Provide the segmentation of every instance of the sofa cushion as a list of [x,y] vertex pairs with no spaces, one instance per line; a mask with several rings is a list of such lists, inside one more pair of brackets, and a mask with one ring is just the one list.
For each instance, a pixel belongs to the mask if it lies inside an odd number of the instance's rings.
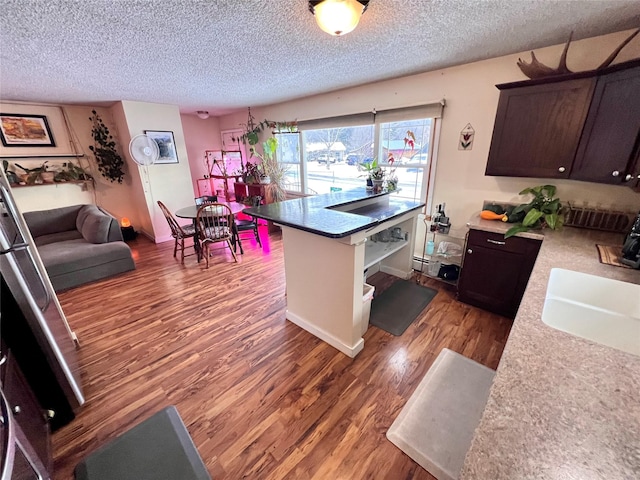
[[112,221],[116,221],[112,217],[104,213],[94,205],[85,205],[79,210],[76,221],[76,227],[80,232],[85,240],[93,244],[107,243],[109,240],[109,232]]
[[25,212],[23,215],[30,231],[33,237],[68,231],[72,230],[76,230],[76,221],[78,213],[83,205],[72,206],[59,208],[40,211]]
[[50,277],[91,268],[112,262],[124,259],[131,259],[131,252],[129,247],[123,242],[112,242],[105,244],[96,244],[88,243],[83,239],[75,239],[39,246],[38,250],[48,273]]
[[38,247],[52,243],[65,241],[68,240],[81,239],[83,238],[81,234],[77,229],[68,231],[42,235],[34,238],[34,242]]

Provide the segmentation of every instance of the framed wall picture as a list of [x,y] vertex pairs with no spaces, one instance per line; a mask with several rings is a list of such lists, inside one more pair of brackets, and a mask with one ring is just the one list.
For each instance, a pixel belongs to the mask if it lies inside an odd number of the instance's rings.
[[159,157],[155,163],[158,164],[164,164],[179,163],[177,154],[174,137],[172,131],[165,131],[145,130],[144,133],[155,141],[159,148]]
[[55,147],[55,143],[45,115],[18,114],[0,113],[0,136],[3,146],[8,147]]

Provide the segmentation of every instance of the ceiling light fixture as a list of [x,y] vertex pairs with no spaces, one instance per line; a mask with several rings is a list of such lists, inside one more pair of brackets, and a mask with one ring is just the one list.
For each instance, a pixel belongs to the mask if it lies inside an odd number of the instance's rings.
[[355,29],[362,15],[366,10],[370,0],[313,0],[309,2],[309,9],[314,16],[319,27],[324,31],[335,36],[341,36],[350,32]]
[[196,114],[200,119],[208,119],[209,117],[209,112],[200,110],[201,111],[197,111]]

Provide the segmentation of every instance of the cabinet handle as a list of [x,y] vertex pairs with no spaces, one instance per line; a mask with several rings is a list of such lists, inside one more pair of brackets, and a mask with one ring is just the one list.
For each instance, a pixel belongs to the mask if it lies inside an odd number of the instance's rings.
[[55,415],[55,411],[53,410],[47,410],[46,413],[46,417],[49,419],[53,419]]
[[487,242],[490,243],[497,245],[504,245],[507,243],[503,241],[498,241],[490,239],[487,239]]
[[615,170],[614,170],[611,175],[614,177],[618,177],[620,173],[619,171]]
[[563,166],[562,166],[558,168],[558,171],[561,173],[565,172],[566,168]]
[[17,415],[21,413],[21,407],[19,405],[15,405],[13,408],[13,411],[14,415]]
[[626,182],[630,181],[633,177],[633,175],[629,174],[627,174],[624,179],[625,183]]
[[5,363],[7,359],[6,355],[3,355],[1,359],[0,360],[0,366],[4,364]]
[[467,252],[468,254],[472,254],[473,250],[472,249],[468,249]]

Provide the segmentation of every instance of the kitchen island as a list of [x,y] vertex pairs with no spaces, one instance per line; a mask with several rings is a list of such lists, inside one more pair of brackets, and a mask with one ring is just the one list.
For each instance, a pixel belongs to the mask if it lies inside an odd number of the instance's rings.
[[[562,268],[633,283],[640,284],[640,271],[600,264],[595,244],[622,245],[623,235],[566,227],[561,231],[544,231],[542,245],[494,379],[487,405],[465,460],[460,479],[621,479],[640,478],[640,357],[598,344],[555,329],[543,323],[541,317],[551,268]],[[470,228],[501,233],[509,226],[477,219],[468,224]],[[540,232],[533,231],[524,235],[540,239]],[[630,305],[640,305],[640,298],[629,298]]]
[[[364,347],[363,334],[367,327],[363,323],[363,272],[370,267],[406,279],[412,275],[412,259],[417,217],[425,203],[398,199],[386,193],[373,194],[361,188],[346,191],[301,198],[245,209],[244,213],[271,221],[281,226],[283,239],[287,302],[286,318],[351,357],[355,357]],[[402,235],[396,235],[395,241],[373,242],[370,236],[394,227]]]

